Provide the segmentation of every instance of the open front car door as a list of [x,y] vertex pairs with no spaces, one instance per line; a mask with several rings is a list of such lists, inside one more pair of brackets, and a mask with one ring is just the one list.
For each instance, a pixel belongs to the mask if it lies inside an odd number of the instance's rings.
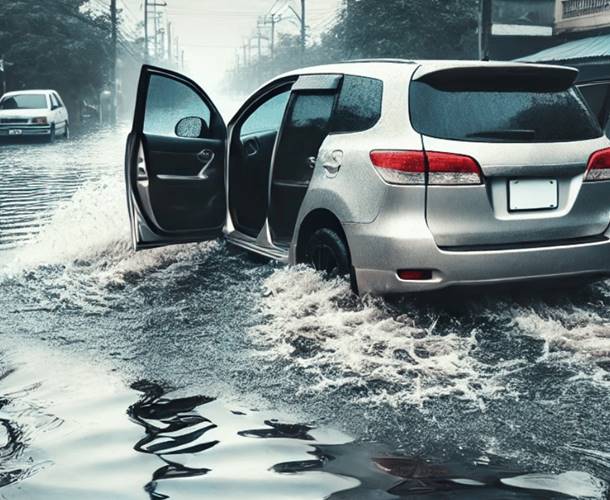
[[213,239],[221,235],[226,215],[226,203],[224,181],[226,126],[219,112],[205,92],[192,81],[177,73],[149,66],[143,66],[139,84],[133,128],[128,137],[126,153],[126,185],[133,245],[136,250],[168,245]]

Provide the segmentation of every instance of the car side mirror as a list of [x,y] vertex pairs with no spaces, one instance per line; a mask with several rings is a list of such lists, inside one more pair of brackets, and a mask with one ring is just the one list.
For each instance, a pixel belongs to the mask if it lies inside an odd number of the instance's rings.
[[175,132],[176,136],[186,138],[203,138],[208,136],[209,129],[205,121],[198,117],[187,117],[180,120],[175,127]]

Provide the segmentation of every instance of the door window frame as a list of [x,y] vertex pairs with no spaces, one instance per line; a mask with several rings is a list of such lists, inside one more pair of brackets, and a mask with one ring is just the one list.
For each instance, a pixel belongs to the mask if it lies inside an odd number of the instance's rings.
[[[330,126],[336,111],[343,80],[346,75],[343,73],[316,73],[312,74],[301,74],[292,89],[284,114],[282,124],[275,143],[268,183],[268,201],[267,226],[269,230],[269,237],[272,244],[276,246],[277,240],[273,234],[273,229],[270,224],[269,217],[269,210],[273,205],[272,195],[273,183],[277,168],[277,153],[280,143],[283,138],[288,122],[296,100],[301,95],[305,94],[328,93],[334,95],[334,100],[328,123],[329,128],[327,134],[322,143],[322,145],[331,133]],[[293,230],[293,237],[296,230],[296,226]]]
[[[148,65],[143,65],[141,71],[138,87],[132,129],[128,137],[126,157],[126,165],[125,178],[128,188],[128,201],[133,243],[137,249],[149,248],[174,244],[208,240],[222,233],[222,228],[198,231],[165,231],[154,218],[154,211],[150,205],[149,200],[142,200],[138,186],[138,158],[142,155],[146,165],[150,162],[150,152],[146,145],[146,134],[144,130],[144,126],[150,81],[153,75],[176,81],[186,86],[201,99],[210,110],[210,140],[219,140],[224,142],[225,160],[222,165],[226,171],[226,150],[227,128],[221,114],[213,101],[205,91],[193,81],[177,72]],[[159,240],[138,242],[136,235],[138,219],[140,219]],[[152,212],[152,219],[147,208]]]
[[[241,132],[241,127],[246,120],[260,107],[264,105],[270,99],[281,93],[281,89],[285,87],[290,87],[288,92],[292,92],[292,88],[300,76],[295,75],[278,79],[265,86],[248,98],[231,119],[227,127],[227,152],[225,160],[225,181],[228,213],[232,225],[238,233],[245,234],[234,227],[235,222],[233,219],[233,208],[230,203],[231,195],[231,156],[235,134]],[[270,194],[270,185],[278,141],[284,125],[287,111],[291,98],[290,96],[285,107],[281,122],[274,145],[269,170],[267,193],[267,212],[264,219],[268,220],[268,214]]]
[[[279,145],[284,133],[289,117],[289,111],[293,109],[294,101],[298,98],[299,94],[308,94],[318,92],[334,92],[335,98],[329,124],[331,123],[336,110],[339,95],[341,87],[345,74],[341,73],[322,73],[318,74],[303,74],[299,76],[292,89],[290,97],[287,104],[281,126],[275,143],[270,172],[268,194],[268,206],[271,206],[271,192],[276,169],[276,156]],[[331,134],[330,130],[327,136]]]
[[[575,85],[579,91],[586,87],[605,86],[606,90],[601,111],[599,112],[606,118],[606,122],[603,126],[604,132],[608,131],[608,126],[610,122],[609,118],[610,116],[610,80],[606,79],[598,80],[576,83]],[[595,115],[596,119],[599,121],[600,117],[599,115]],[[583,98],[587,101],[585,97],[583,94]],[[596,110],[591,110],[594,112]]]

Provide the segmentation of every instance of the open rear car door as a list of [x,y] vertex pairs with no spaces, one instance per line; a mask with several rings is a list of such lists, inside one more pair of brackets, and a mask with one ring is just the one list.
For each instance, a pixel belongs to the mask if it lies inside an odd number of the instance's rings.
[[178,73],[145,65],[141,72],[132,132],[128,136],[126,151],[126,180],[128,204],[133,245],[136,250],[168,245],[213,239],[221,235],[226,216],[226,202],[224,180],[226,126],[219,112],[205,92],[192,81]]

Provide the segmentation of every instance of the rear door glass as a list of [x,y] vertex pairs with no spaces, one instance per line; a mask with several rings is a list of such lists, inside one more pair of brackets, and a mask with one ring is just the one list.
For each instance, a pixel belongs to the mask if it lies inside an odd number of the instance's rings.
[[365,131],[374,126],[380,118],[381,114],[383,87],[383,82],[377,79],[346,75],[343,80],[335,112],[331,124],[331,133],[345,133]]
[[578,87],[595,115],[601,123],[605,123],[607,116],[603,116],[608,113],[608,106],[607,101],[608,91],[610,87],[610,83],[596,83],[592,84],[586,84]]
[[335,93],[304,93],[294,94],[289,106],[287,119],[277,151],[276,168],[274,175],[277,179],[300,181],[310,179],[312,170],[308,158],[317,156],[319,150],[328,133],[328,128],[336,97]]
[[599,125],[581,95],[574,87],[563,90],[546,91],[540,88],[529,90],[519,83],[512,87],[504,81],[500,90],[473,82],[471,87],[464,81],[457,86],[453,84],[442,85],[419,81],[412,81],[410,93],[410,110],[412,124],[419,133],[431,137],[454,140],[481,142],[565,142],[592,139],[602,135]]

